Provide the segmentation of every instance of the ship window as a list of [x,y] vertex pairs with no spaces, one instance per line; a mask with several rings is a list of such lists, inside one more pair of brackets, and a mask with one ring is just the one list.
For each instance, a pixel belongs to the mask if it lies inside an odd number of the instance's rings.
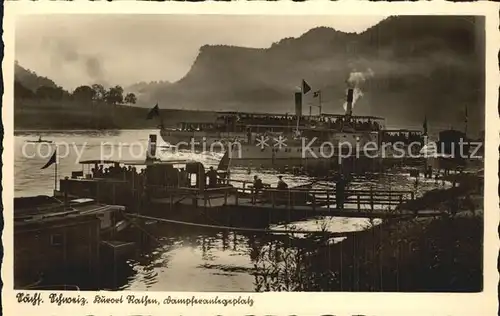
[[63,245],[63,238],[62,234],[53,234],[50,236],[50,240],[51,246],[59,246]]

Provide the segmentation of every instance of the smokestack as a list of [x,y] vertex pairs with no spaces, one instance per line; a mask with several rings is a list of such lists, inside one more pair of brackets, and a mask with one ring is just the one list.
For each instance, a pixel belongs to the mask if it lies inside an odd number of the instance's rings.
[[295,92],[295,113],[297,117],[301,117],[302,115],[302,92]]
[[350,88],[349,88],[347,92],[347,101],[346,99],[347,106],[346,111],[346,115],[351,116],[352,114],[353,97],[354,93],[354,89]]
[[149,139],[149,141],[147,153],[146,160],[154,160],[156,157],[157,137],[157,135],[155,134],[150,134]]

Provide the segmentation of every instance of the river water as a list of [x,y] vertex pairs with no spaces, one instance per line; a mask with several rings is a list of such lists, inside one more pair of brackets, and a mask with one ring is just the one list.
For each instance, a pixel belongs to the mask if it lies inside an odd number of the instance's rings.
[[[114,290],[189,291],[255,291],[255,286],[253,273],[259,251],[273,240],[272,238],[252,235],[193,228],[188,228],[170,224],[152,224],[146,226],[147,232],[157,240],[154,245],[145,247],[142,252],[124,261],[99,282],[98,288]],[[40,169],[49,159],[57,145],[59,160],[57,167],[57,177],[70,176],[72,171],[83,170],[78,160],[91,159],[144,159],[149,134],[158,132],[151,130],[123,130],[103,132],[77,131],[67,132],[17,132],[15,138],[15,196],[51,195],[54,188],[55,166],[44,169]],[[370,187],[397,190],[414,190],[417,196],[430,189],[450,184],[420,179],[418,187],[408,174],[399,172],[352,182],[351,187],[363,188]],[[361,230],[381,222],[360,218],[324,217],[293,223],[297,229],[315,230],[326,229],[330,231],[339,232]],[[166,149],[160,139],[158,154],[162,159],[193,159],[201,161],[205,166],[216,166],[222,154],[176,152]],[[231,171],[231,178],[250,181],[257,173],[265,183],[276,185],[278,173],[270,170],[252,170],[251,175],[241,168]],[[291,186],[309,183],[313,179],[288,175],[284,175],[284,180]],[[68,284],[73,283],[83,288],[96,289],[96,284],[85,284],[85,280],[79,280],[76,276],[74,280],[64,280]],[[29,141],[37,140],[40,135],[54,144],[34,144]],[[329,184],[317,182],[317,186],[325,186]],[[341,242],[342,238],[336,238],[331,242]]]

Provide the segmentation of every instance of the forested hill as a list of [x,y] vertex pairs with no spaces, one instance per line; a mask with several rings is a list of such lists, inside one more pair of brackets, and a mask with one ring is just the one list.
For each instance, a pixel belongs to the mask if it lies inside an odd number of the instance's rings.
[[[159,84],[143,90],[139,103],[159,102],[162,107],[191,109],[257,111],[262,112],[293,112],[293,92],[304,78],[313,88],[322,89],[323,109],[328,112],[341,112],[345,93],[345,81],[353,71],[372,71],[374,75],[361,86],[364,95],[355,108],[355,114],[366,114],[383,116],[396,125],[420,125],[426,114],[433,125],[462,126],[465,106],[469,109],[469,122],[472,128],[481,129],[484,113],[484,22],[471,17],[461,16],[402,16],[388,18],[360,34],[340,32],[330,28],[322,27],[314,28],[297,38],[285,38],[266,49],[259,49],[219,45],[208,45],[201,47],[198,55],[187,75],[175,83]],[[308,97],[306,103],[318,102]],[[307,105],[303,112],[308,112]]]
[[[140,106],[149,107],[157,103],[164,109],[201,110],[205,111],[224,110],[289,113],[294,111],[293,94],[303,78],[316,90],[322,90],[323,112],[341,113],[345,95],[346,81],[353,72],[365,72],[371,75],[358,85],[364,95],[355,103],[354,114],[383,116],[391,126],[421,126],[426,115],[430,126],[440,128],[463,128],[464,110],[468,109],[469,132],[484,130],[484,20],[463,16],[400,16],[389,18],[359,34],[340,32],[331,28],[321,27],[312,29],[297,38],[285,38],[264,49],[259,49],[219,45],[206,45],[202,47],[189,72],[177,82],[141,82],[127,89],[126,93],[120,86],[102,88],[97,85],[82,88],[77,99],[74,92],[60,91],[56,84],[49,79],[37,76],[16,66],[16,107],[22,108],[28,98],[19,91],[26,88],[33,93],[43,85],[58,90],[65,100],[79,103],[117,105],[128,104],[124,108],[135,103],[125,99],[127,93],[132,93]],[[308,105],[319,102],[309,93],[305,98],[304,113],[308,113]],[[128,128],[150,123],[126,122],[117,127]],[[39,103],[52,97],[41,91],[35,99]],[[20,125],[28,125],[20,113],[16,118]],[[83,107],[66,107],[68,111],[74,109],[87,110]],[[105,128],[110,123],[96,124]]]

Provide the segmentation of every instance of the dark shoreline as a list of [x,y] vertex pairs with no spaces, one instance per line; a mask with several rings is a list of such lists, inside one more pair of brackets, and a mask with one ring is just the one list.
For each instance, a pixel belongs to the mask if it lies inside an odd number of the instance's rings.
[[[458,177],[459,186],[454,188],[430,191],[414,202],[421,205],[419,209],[448,209],[451,198],[462,199],[469,196],[475,207],[459,202],[457,215],[426,218],[421,217],[386,220],[380,224],[354,234],[339,243],[328,244],[327,239],[314,240],[310,238],[295,244],[312,243],[316,250],[306,253],[292,255],[294,263],[284,269],[263,259],[264,270],[256,264],[257,273],[255,275],[257,288],[262,290],[269,286],[273,289],[279,288],[290,273],[306,274],[297,277],[296,283],[286,285],[301,291],[341,291],[364,292],[480,292],[483,288],[483,255],[484,224],[482,191],[466,185],[466,177]],[[293,239],[282,245],[282,256],[290,255],[288,248],[294,243]]]

